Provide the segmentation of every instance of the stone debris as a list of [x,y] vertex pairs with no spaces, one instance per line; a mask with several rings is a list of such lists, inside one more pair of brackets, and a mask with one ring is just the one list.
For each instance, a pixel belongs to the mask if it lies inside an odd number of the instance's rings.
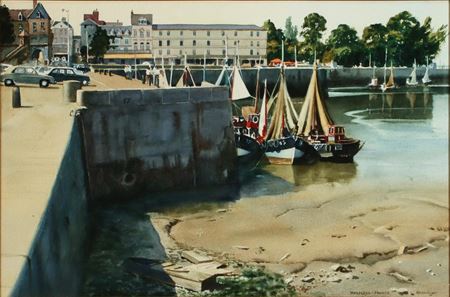
[[236,245],[234,246],[233,247],[233,248],[243,250],[249,250],[249,247],[248,246]]
[[304,282],[310,283],[314,281],[315,279],[314,277],[310,276],[306,276],[302,278],[301,281]]
[[394,273],[390,273],[388,274],[394,277],[398,280],[404,282],[410,282],[414,281],[412,279],[397,272],[392,272]]
[[389,289],[393,292],[397,292],[400,295],[405,295],[409,294],[409,290],[406,288],[393,288]]
[[280,258],[279,262],[281,262],[289,257],[290,257],[291,254],[290,253],[286,253],[283,257]]
[[341,279],[337,277],[330,277],[325,280],[328,282],[333,282],[337,283],[341,282]]
[[215,211],[218,213],[223,213],[229,211],[226,209],[219,209]]

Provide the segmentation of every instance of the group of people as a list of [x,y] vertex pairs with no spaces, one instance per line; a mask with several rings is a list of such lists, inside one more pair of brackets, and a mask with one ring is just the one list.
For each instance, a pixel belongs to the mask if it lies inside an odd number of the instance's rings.
[[[144,84],[148,84],[149,86],[153,85],[157,87],[160,87],[160,76],[164,76],[164,74],[163,70],[159,70],[155,67],[153,67],[149,65],[145,72],[145,74],[142,79],[142,83]],[[125,65],[124,70],[125,74],[125,78],[131,80],[133,77],[133,70],[131,65]]]
[[131,65],[125,65],[124,70],[125,74],[125,78],[131,80],[132,78],[132,69]]

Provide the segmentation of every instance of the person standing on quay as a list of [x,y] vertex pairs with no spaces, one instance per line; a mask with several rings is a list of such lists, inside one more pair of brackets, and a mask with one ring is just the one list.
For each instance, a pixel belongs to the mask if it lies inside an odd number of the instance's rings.
[[148,85],[151,86],[152,84],[152,79],[153,81],[151,66],[149,66],[147,70],[146,68],[146,80],[148,81]]

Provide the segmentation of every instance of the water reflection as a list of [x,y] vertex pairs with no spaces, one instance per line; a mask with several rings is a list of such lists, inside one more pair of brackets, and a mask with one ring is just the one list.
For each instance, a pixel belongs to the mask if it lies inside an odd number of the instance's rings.
[[407,91],[404,93],[386,93],[382,94],[378,93],[368,94],[367,99],[363,100],[367,102],[367,110],[362,110],[357,114],[360,116],[364,116],[365,119],[398,119],[417,120],[432,119],[432,98],[430,93],[428,92]]

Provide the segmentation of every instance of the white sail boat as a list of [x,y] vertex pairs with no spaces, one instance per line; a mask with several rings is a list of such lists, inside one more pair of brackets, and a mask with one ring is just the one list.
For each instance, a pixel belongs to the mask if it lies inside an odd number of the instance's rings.
[[[394,75],[393,67],[391,61],[390,74],[388,81],[383,83],[381,86],[381,90],[384,92],[389,89],[391,89],[395,88]],[[386,65],[385,68],[385,72],[384,77],[386,77]]]
[[409,77],[407,78],[406,83],[407,86],[416,86],[418,85],[416,71],[416,62],[414,59],[413,69]]
[[373,70],[373,74],[371,80],[371,81],[368,86],[369,88],[373,89],[378,88],[378,78],[376,78],[376,66],[374,65],[372,66]]
[[427,61],[426,70],[424,75],[422,79],[423,84],[426,85],[430,83],[431,81],[431,79],[429,77],[429,71],[428,58],[427,56]]

